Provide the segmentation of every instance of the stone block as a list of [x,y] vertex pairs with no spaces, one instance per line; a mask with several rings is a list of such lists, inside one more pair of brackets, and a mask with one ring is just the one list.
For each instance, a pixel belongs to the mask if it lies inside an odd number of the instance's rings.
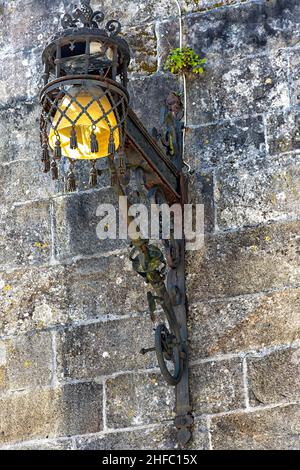
[[[112,432],[107,434],[85,438],[80,437],[76,439],[76,447],[80,450],[161,450],[165,449],[170,450],[178,448],[177,435],[176,429],[173,426],[166,423],[165,425],[133,431],[119,432]],[[186,446],[186,450],[208,450],[208,434],[205,420],[200,420],[195,423],[195,428],[193,432],[193,440]]]
[[203,300],[221,298],[282,288],[289,286],[299,286],[300,273],[298,260],[299,256],[299,222],[291,222],[289,223],[278,223],[212,237],[208,236],[202,249],[188,254],[188,292],[190,304]]
[[300,149],[300,110],[287,110],[287,112],[270,114],[267,118],[267,132],[269,152],[272,155],[282,153],[295,151]]
[[244,407],[244,395],[242,373],[242,366],[240,358],[222,361],[206,362],[191,368],[191,398],[193,410],[197,415],[202,414],[223,412]]
[[[21,161],[10,162],[9,164],[1,165],[0,188],[0,196],[2,203],[6,204],[19,203],[31,200],[43,198],[48,198],[56,193],[56,182],[53,182],[48,174],[44,174],[41,170],[40,156],[34,161]],[[38,153],[40,150],[40,144],[36,142]]]
[[217,223],[220,230],[224,230],[263,223],[271,221],[289,219],[297,219],[300,214],[300,154],[295,154],[267,159],[258,163],[252,161],[242,167],[235,168],[231,167],[219,170],[216,174],[215,194],[217,218]]
[[41,58],[42,52],[42,48],[33,48],[31,49],[24,49],[18,52],[14,50],[9,50],[6,54],[2,52],[1,59],[2,65],[0,69],[0,107],[10,107],[12,108],[17,101],[25,101],[31,103],[37,103],[39,92],[42,86],[41,76],[42,74],[42,62]]
[[130,105],[141,120],[144,126],[151,132],[154,126],[159,130],[161,126],[161,109],[164,105],[166,99],[171,91],[179,92],[181,88],[177,77],[169,75],[155,74],[154,76],[133,79],[129,82],[128,89],[130,96]]
[[[103,5],[103,10],[105,13],[107,19],[113,18],[119,20],[124,27],[123,35],[126,35],[126,31],[129,26],[155,22],[155,20],[160,20],[169,16],[172,16],[177,13],[176,4],[175,6],[168,0],[163,0],[159,2],[155,0],[147,0],[147,2],[142,2],[139,0],[123,0],[117,4],[112,4],[110,0],[104,0]],[[95,0],[93,0],[92,5],[99,8],[99,3]]]
[[34,0],[15,0],[12,2],[7,0],[2,7],[0,17],[3,21],[3,29],[1,28],[0,40],[1,50],[7,54],[13,54],[17,51],[23,49],[29,50],[32,48],[44,47],[52,35],[57,32],[60,26],[60,18],[64,11],[64,6],[68,7],[68,2],[56,0],[42,0],[38,2]]
[[289,343],[299,339],[300,335],[300,294],[299,289],[290,289],[266,294],[254,295],[200,303],[190,306],[189,313],[189,339],[191,360],[208,356],[260,349],[265,347]]
[[174,407],[174,392],[173,387],[168,386],[161,376],[156,374],[131,374],[121,375],[107,380],[107,424],[109,429],[125,428],[131,426],[155,423],[160,423],[167,419],[171,419],[175,416],[171,409]]
[[155,26],[152,24],[144,24],[126,29],[126,39],[129,45],[131,52],[131,62],[129,68],[130,77],[136,75],[151,75],[157,71],[157,41],[155,31]]
[[205,171],[207,168],[224,167],[224,166],[232,168],[238,167],[248,160],[254,163],[264,159],[266,154],[265,147],[264,127],[262,117],[259,116],[254,118],[240,119],[189,129],[186,136],[186,159],[192,167],[198,171]]
[[34,267],[0,272],[0,335],[13,335],[30,331],[43,329],[53,325],[62,324],[71,321],[68,312],[68,293],[71,289],[68,286],[66,272],[63,266],[46,268]]
[[30,160],[40,159],[39,123],[39,107],[30,103],[22,102],[16,102],[12,108],[8,108],[0,109],[0,162],[3,163],[11,161],[28,159]]
[[[242,2],[229,8],[219,8],[203,13],[184,16],[184,42],[199,52],[205,53],[210,61],[228,57],[240,57],[259,54],[280,48],[289,47],[297,45],[297,39],[300,29],[300,8],[297,0],[274,0],[267,2],[260,0],[246,4]],[[159,35],[163,56],[177,46],[174,31],[179,30],[178,21],[171,19],[160,24]],[[206,2],[192,0],[190,8],[195,11],[222,5],[230,2],[213,2],[206,6]]]
[[105,375],[109,375],[115,372],[127,370],[142,369],[156,366],[157,362],[155,353],[150,353],[146,355],[140,354],[141,349],[152,347],[154,343],[153,326],[149,318],[133,318],[126,320],[118,320],[84,326],[76,327],[63,331],[58,338],[58,350],[57,354],[58,368],[58,375],[63,379],[84,379],[98,377]]
[[71,385],[67,385],[62,388],[50,389],[38,389],[28,392],[16,393],[1,397],[0,402],[0,443],[4,444],[34,439],[39,438],[43,439],[82,434],[96,433],[102,430],[102,386],[91,382],[82,384]]
[[[114,250],[128,247],[128,241],[124,240],[112,239],[100,240],[97,235],[96,229],[102,218],[96,215],[97,209],[100,204],[112,204],[115,209],[118,201],[112,188],[94,191],[90,191],[83,193],[76,193],[63,197],[56,198],[54,202],[55,229],[56,251],[57,257],[61,260],[80,255],[88,256]],[[118,210],[116,213],[118,218]]]
[[68,302],[70,319],[76,320],[94,318],[102,316],[111,316],[131,314],[139,312],[144,312],[148,310],[147,297],[147,288],[141,276],[134,272],[129,257],[129,253],[125,252],[125,255],[112,255],[108,257],[97,258],[88,260],[79,260],[73,263],[67,268],[68,276],[68,281],[72,287],[68,289]]
[[283,53],[279,52],[273,55],[262,56],[234,61],[208,63],[204,75],[190,78],[187,83],[187,93],[189,124],[196,125],[206,123],[213,123],[222,119],[227,119],[267,112],[271,108],[275,109],[289,106],[289,95],[287,73],[287,61]]
[[254,412],[240,413],[224,416],[217,416],[212,419],[211,436],[213,449],[218,450],[300,450],[300,430],[299,426],[300,420],[300,409],[299,405],[291,405],[284,407],[277,407],[272,409],[260,410]]
[[45,263],[49,260],[51,244],[49,212],[49,203],[46,201],[39,201],[30,203],[12,206],[0,206],[1,221],[0,224],[0,265],[13,267],[14,266]]
[[255,405],[275,403],[292,402],[300,401],[300,386],[299,382],[300,364],[300,347],[293,348],[275,351],[267,355],[260,357],[248,358],[249,393],[251,405]]
[[3,346],[6,350],[6,359],[5,364],[7,380],[9,385],[9,390],[18,390],[46,385],[50,385],[52,374],[52,357],[51,338],[50,333],[33,333],[31,334],[16,336],[1,342],[0,350]]
[[94,319],[101,317],[108,319],[130,314],[147,311],[147,290],[141,277],[134,273],[126,255],[114,256],[76,261],[68,265],[61,265],[41,268],[31,267],[0,272],[0,335],[11,335],[36,329],[38,330],[57,325],[61,325]]
[[73,450],[73,443],[71,438],[61,438],[63,439],[49,440],[40,440],[24,442],[19,443],[11,446],[7,446],[1,447],[1,450],[10,450],[23,451],[27,450],[32,451],[53,451],[51,450],[60,451]]

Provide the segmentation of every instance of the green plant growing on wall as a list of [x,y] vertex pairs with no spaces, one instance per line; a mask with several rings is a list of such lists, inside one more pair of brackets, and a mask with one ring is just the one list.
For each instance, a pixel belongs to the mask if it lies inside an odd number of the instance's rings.
[[203,65],[207,62],[205,58],[200,58],[191,47],[184,47],[182,48],[176,48],[172,50],[167,58],[165,65],[165,70],[170,72],[174,74],[188,74],[186,73],[202,74],[204,73],[204,69]]

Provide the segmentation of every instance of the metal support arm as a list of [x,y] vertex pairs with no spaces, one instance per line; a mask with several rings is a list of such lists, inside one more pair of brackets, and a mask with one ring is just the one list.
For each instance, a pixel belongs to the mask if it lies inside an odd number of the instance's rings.
[[[171,234],[171,239],[163,241],[163,249],[151,244],[148,240],[132,240],[132,249],[130,257],[134,270],[143,277],[152,290],[148,292],[148,302],[151,319],[155,324],[155,347],[141,350],[142,355],[155,350],[162,375],[168,384],[175,387],[176,401],[175,410],[176,414],[175,425],[178,430],[178,441],[180,447],[184,447],[191,438],[191,428],[193,424],[189,394],[188,354],[187,333],[187,310],[185,276],[185,239],[176,239]],[[163,113],[162,130],[160,134],[155,128],[152,137],[144,127],[134,113],[130,110],[126,125],[127,143],[127,156],[130,167],[134,171],[139,192],[145,196],[152,204],[159,205],[164,202],[170,205],[176,202],[181,204],[183,211],[187,193],[187,180],[183,173],[184,163],[182,159],[182,109],[181,102],[178,96],[171,93],[166,102],[166,107]],[[114,188],[118,196],[127,195],[122,183],[122,179],[113,160],[110,160],[110,167],[113,174]],[[133,222],[134,218],[126,215],[128,225]],[[158,304],[163,312],[163,318],[157,311]],[[160,139],[166,151],[158,144]]]

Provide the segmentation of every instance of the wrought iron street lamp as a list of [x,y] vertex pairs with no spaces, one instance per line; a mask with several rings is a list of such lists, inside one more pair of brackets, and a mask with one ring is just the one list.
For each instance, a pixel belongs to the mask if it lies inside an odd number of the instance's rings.
[[[150,202],[158,205],[162,203],[180,203],[183,209],[187,199],[187,185],[182,157],[182,106],[179,97],[173,93],[167,97],[161,132],[155,131],[151,136],[129,106],[129,96],[127,90],[128,76],[127,72],[131,54],[127,42],[119,36],[121,29],[119,21],[112,20],[105,24],[103,12],[93,11],[88,0],[82,1],[72,14],[66,13],[62,19],[63,30],[54,36],[43,52],[44,71],[43,75],[44,85],[40,98],[42,110],[40,124],[43,168],[45,172],[51,172],[53,180],[59,178],[60,159],[69,159],[69,169],[66,181],[66,189],[73,192],[76,188],[75,164],[79,160],[89,160],[91,165],[89,182],[91,186],[96,186],[98,174],[97,159],[108,158],[111,177],[111,183],[118,195],[125,195],[130,173],[135,179],[140,195],[145,195]],[[130,256],[135,271],[141,275],[152,289],[147,293],[151,319],[156,321],[155,348],[161,372],[168,383],[176,388],[176,413],[175,424],[178,430],[178,440],[182,447],[190,440],[193,421],[189,398],[186,310],[185,267],[185,241],[171,236],[170,240],[164,240],[164,251],[144,239],[132,240],[132,250]],[[159,305],[165,314],[165,322],[157,321],[156,313]],[[142,354],[152,351],[143,349]]]

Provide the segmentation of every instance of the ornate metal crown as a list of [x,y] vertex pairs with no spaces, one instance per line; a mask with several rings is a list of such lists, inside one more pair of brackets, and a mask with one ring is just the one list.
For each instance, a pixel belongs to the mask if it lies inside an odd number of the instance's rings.
[[[92,29],[95,28],[99,29],[99,25],[104,21],[105,17],[104,13],[98,10],[94,12],[90,4],[90,0],[80,0],[80,6],[75,5],[72,13],[65,13],[61,20],[61,24],[64,29],[69,29],[88,28]],[[105,31],[111,34],[111,36],[115,36],[119,34],[121,30],[121,23],[117,20],[109,20],[105,26]]]

